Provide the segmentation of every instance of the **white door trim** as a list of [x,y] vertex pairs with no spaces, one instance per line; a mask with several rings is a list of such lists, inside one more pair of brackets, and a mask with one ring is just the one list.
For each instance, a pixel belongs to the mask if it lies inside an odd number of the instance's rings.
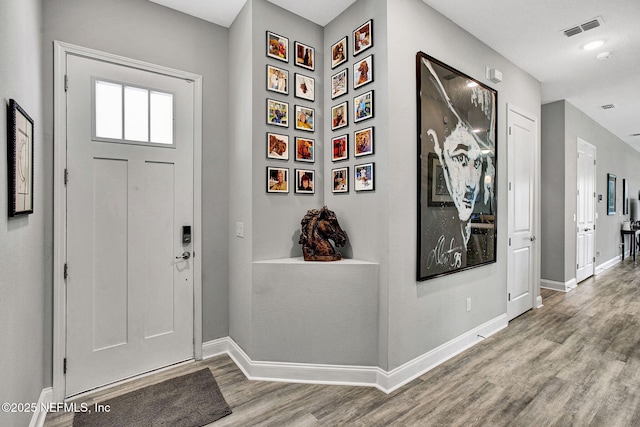
[[[507,132],[510,125],[509,120],[509,113],[512,112],[520,115],[533,122],[536,133],[536,138],[534,150],[534,161],[535,179],[533,216],[534,215],[533,225],[536,237],[539,237],[541,232],[540,205],[540,188],[541,183],[540,170],[540,137],[541,133],[539,120],[537,116],[521,108],[510,103],[507,103]],[[537,308],[542,307],[542,300],[540,294],[540,261],[541,253],[540,251],[541,243],[533,244],[533,284],[532,307]],[[507,215],[509,223],[511,220],[510,215]],[[511,230],[511,224],[508,224],[508,230]],[[509,264],[506,271],[510,271]],[[505,295],[506,301],[509,297]]]
[[202,180],[202,76],[196,74],[152,64],[59,41],[54,41],[54,185],[53,264],[53,400],[59,402],[65,398],[65,384],[63,366],[66,336],[65,328],[66,322],[66,285],[64,279],[64,265],[66,258],[66,197],[64,181],[64,173],[66,165],[66,127],[67,123],[65,86],[66,56],[71,54],[192,81],[194,85],[194,158],[193,168],[194,190],[194,225],[192,237],[194,256],[193,260],[194,276],[194,328],[194,355],[196,360],[202,360],[202,263],[199,259],[202,255],[202,214],[201,210]]
[[[590,257],[593,259],[592,270],[591,274],[584,278],[578,281],[578,267],[576,269],[574,281],[578,283],[587,278],[594,276],[596,273],[596,266],[595,262],[597,242],[597,203],[595,194],[597,186],[597,163],[594,163],[593,185],[594,193],[592,201],[594,215],[592,219],[594,224],[593,235],[593,248]],[[578,156],[579,156],[581,144],[588,148],[592,148],[594,153],[594,161],[597,161],[597,147],[583,139],[578,137],[576,141],[576,149]],[[576,223],[578,223],[578,212],[579,206],[578,199],[583,196],[577,195],[576,200]],[[579,163],[576,171],[576,186],[578,187],[580,178],[579,171],[580,173]],[[576,237],[576,258],[578,257],[577,251],[578,247],[578,242]],[[578,266],[578,260],[576,259],[576,265]],[[577,162],[579,162],[579,157],[578,158]]]

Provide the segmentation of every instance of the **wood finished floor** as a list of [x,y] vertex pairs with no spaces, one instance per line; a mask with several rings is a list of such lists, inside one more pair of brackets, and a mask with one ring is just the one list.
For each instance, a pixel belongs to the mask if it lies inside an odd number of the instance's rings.
[[[388,395],[374,388],[248,381],[230,358],[225,355],[185,365],[93,395],[87,402],[91,405],[131,390],[205,367],[210,368],[234,414],[210,425],[215,427],[234,426],[635,426],[640,424],[640,259],[636,265],[629,257],[624,263],[582,283],[573,292],[565,293],[542,290],[544,308],[530,311],[510,322],[509,327]],[[48,414],[45,427],[72,426],[71,414]]]

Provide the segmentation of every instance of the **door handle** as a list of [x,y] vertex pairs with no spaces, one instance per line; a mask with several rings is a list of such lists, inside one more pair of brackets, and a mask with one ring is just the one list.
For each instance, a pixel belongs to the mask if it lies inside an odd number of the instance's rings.
[[176,259],[182,259],[186,260],[190,258],[191,256],[190,252],[186,251],[181,255],[180,256],[176,256]]
[[584,228],[586,229],[582,230],[586,232],[592,230],[589,228]]
[[536,239],[536,238],[533,234],[530,238],[530,241],[534,242]]

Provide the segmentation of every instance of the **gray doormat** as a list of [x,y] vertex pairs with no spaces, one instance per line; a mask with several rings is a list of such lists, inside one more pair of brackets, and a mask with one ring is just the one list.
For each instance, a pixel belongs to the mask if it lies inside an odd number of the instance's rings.
[[74,415],[73,427],[112,427],[116,426],[127,427],[169,426],[176,427],[199,427],[213,422],[232,413],[224,398],[210,370],[205,369],[178,377],[125,394],[99,404],[109,408],[109,412],[96,412],[94,406],[90,405],[87,412],[79,412]]

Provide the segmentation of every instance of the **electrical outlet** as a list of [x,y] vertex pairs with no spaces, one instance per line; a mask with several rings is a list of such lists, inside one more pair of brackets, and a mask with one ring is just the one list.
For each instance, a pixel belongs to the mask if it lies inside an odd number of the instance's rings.
[[467,298],[466,301],[466,311],[469,312],[471,311],[471,298]]

